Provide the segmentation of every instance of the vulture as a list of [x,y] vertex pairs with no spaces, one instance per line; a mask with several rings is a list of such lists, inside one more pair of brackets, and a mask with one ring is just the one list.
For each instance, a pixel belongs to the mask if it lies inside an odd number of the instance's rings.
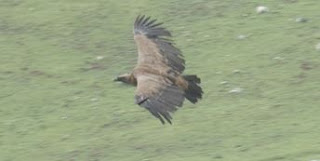
[[176,111],[180,106],[181,108],[185,99],[186,99],[195,104],[198,100],[202,98],[203,91],[199,85],[201,82],[200,78],[196,75],[182,75],[185,68],[185,61],[181,52],[178,48],[175,47],[173,42],[170,38],[171,34],[166,28],[162,27],[162,23],[156,23],[156,19],[152,19],[143,15],[137,17],[134,23],[133,33],[138,52],[138,57],[137,64],[131,73],[119,75],[114,81],[120,81],[124,83],[136,86],[135,97],[135,103],[149,111],[152,115],[160,120],[162,124],[168,123],[172,124],[172,118],[171,114]]

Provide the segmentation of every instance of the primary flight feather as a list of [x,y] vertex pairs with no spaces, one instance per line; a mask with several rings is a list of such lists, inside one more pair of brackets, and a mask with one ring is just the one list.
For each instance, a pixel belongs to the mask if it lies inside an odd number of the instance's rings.
[[135,21],[134,26],[134,39],[136,43],[138,51],[138,59],[137,64],[131,73],[118,76],[114,81],[119,81],[136,86],[135,99],[136,104],[147,109],[151,114],[160,120],[163,125],[166,121],[171,124],[172,122],[172,118],[170,114],[176,111],[180,107],[182,107],[185,98],[189,100],[190,102],[195,103],[202,98],[203,91],[199,84],[201,83],[200,79],[195,75],[182,75],[185,68],[185,60],[184,60],[180,50],[173,45],[173,41],[167,38],[171,37],[171,33],[163,27],[161,27],[162,23],[156,23],[156,19],[150,21],[150,17],[138,16]]

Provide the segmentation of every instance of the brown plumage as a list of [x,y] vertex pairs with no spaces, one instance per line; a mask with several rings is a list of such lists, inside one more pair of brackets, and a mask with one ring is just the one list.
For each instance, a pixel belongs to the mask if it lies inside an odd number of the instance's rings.
[[182,107],[185,98],[189,100],[190,102],[195,103],[202,98],[203,91],[199,85],[201,80],[195,75],[182,75],[185,68],[185,62],[180,50],[175,47],[172,40],[167,37],[171,37],[171,33],[160,25],[163,23],[156,23],[156,20],[150,20],[150,17],[138,16],[134,24],[134,39],[136,43],[138,51],[138,61],[136,66],[131,73],[118,76],[116,81],[121,81],[125,83],[137,86],[135,93],[135,99],[137,104],[145,108],[154,116],[160,120],[163,125],[165,120],[171,124],[172,118],[170,114],[176,111],[178,107]]

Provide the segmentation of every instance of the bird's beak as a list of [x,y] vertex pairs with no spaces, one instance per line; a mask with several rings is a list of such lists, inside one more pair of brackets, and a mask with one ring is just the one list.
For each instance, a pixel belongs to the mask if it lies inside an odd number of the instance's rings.
[[113,79],[114,82],[119,81],[119,77],[115,77],[117,78]]

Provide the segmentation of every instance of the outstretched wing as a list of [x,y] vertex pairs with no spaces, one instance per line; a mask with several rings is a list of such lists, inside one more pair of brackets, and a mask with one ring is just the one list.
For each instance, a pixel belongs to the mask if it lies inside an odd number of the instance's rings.
[[150,74],[146,74],[144,75],[140,75],[137,79],[138,85],[137,83],[136,96],[135,94],[136,104],[137,104],[145,108],[154,116],[160,120],[163,125],[165,123],[164,119],[171,124],[171,118],[170,114],[176,111],[178,107],[181,107],[185,98],[184,95],[184,91],[180,88],[171,83],[170,81],[165,78],[158,75]]
[[173,45],[173,41],[167,38],[171,37],[171,33],[160,25],[163,23],[156,23],[156,20],[150,20],[150,17],[138,16],[134,24],[134,39],[137,45],[139,55],[138,58],[138,65],[151,65],[157,67],[162,66],[160,67],[165,67],[176,73],[180,74],[184,71],[185,67],[185,60],[184,60],[180,50]]

